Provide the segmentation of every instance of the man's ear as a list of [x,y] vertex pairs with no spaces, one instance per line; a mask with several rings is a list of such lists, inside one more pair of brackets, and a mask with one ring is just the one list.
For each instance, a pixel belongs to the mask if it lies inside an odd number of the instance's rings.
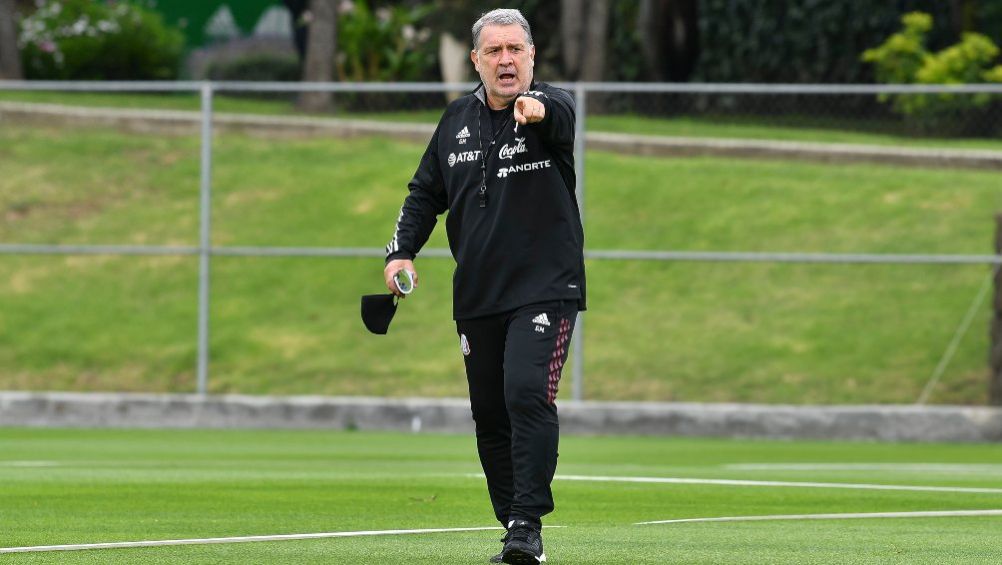
[[479,73],[479,68],[477,55],[477,51],[475,50],[471,50],[470,58],[474,65],[476,71]]

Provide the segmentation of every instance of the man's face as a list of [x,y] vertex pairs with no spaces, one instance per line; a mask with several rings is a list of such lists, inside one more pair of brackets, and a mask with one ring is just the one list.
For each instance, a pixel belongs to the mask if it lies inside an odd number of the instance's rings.
[[486,88],[489,101],[495,109],[506,106],[519,94],[528,90],[533,78],[533,61],[536,49],[528,43],[525,31],[517,24],[503,26],[489,25],[481,30],[479,49],[475,49],[471,54],[471,58]]

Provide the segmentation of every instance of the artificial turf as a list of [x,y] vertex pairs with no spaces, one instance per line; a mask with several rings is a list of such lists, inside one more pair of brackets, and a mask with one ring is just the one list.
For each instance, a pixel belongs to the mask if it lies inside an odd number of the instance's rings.
[[[495,526],[471,436],[318,431],[118,430],[76,430],[0,428],[0,547],[368,530]],[[546,519],[544,537],[550,564],[738,563],[997,563],[999,516],[634,525],[642,521],[721,516],[1002,509],[1002,493],[936,492],[819,487],[594,482],[560,479],[564,475],[766,480],[1002,489],[1002,454],[995,445],[892,444],[629,437],[564,437],[554,493],[558,509]],[[0,562],[35,563],[484,563],[498,548],[499,531],[474,532],[0,555]]]

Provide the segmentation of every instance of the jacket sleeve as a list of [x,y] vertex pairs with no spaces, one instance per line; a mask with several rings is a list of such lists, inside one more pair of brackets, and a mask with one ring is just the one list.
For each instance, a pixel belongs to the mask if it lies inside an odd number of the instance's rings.
[[535,128],[544,142],[564,147],[573,150],[575,131],[575,102],[572,96],[565,90],[550,87],[545,91],[531,90],[523,94],[538,100],[543,103],[545,110],[544,120],[530,126]]
[[436,130],[421,160],[417,170],[408,185],[409,191],[401,208],[393,236],[386,248],[386,262],[396,259],[414,259],[428,239],[437,222],[437,216],[447,210],[447,198],[437,152],[440,125]]

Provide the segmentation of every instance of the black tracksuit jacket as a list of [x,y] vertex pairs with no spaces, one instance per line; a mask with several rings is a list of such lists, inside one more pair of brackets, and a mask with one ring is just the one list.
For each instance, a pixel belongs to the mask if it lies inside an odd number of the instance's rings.
[[454,276],[454,319],[469,319],[505,312],[533,303],[552,300],[577,300],[579,310],[585,310],[585,276],[583,256],[583,231],[575,195],[574,146],[575,102],[568,92],[544,83],[533,83],[527,95],[543,102],[546,111],[543,121],[517,127],[512,115],[497,132],[493,130],[483,86],[448,105],[411,181],[393,236],[387,248],[387,261],[400,258],[413,259],[425,244],[437,221],[436,216],[448,210],[446,226],[450,249],[457,264]]

